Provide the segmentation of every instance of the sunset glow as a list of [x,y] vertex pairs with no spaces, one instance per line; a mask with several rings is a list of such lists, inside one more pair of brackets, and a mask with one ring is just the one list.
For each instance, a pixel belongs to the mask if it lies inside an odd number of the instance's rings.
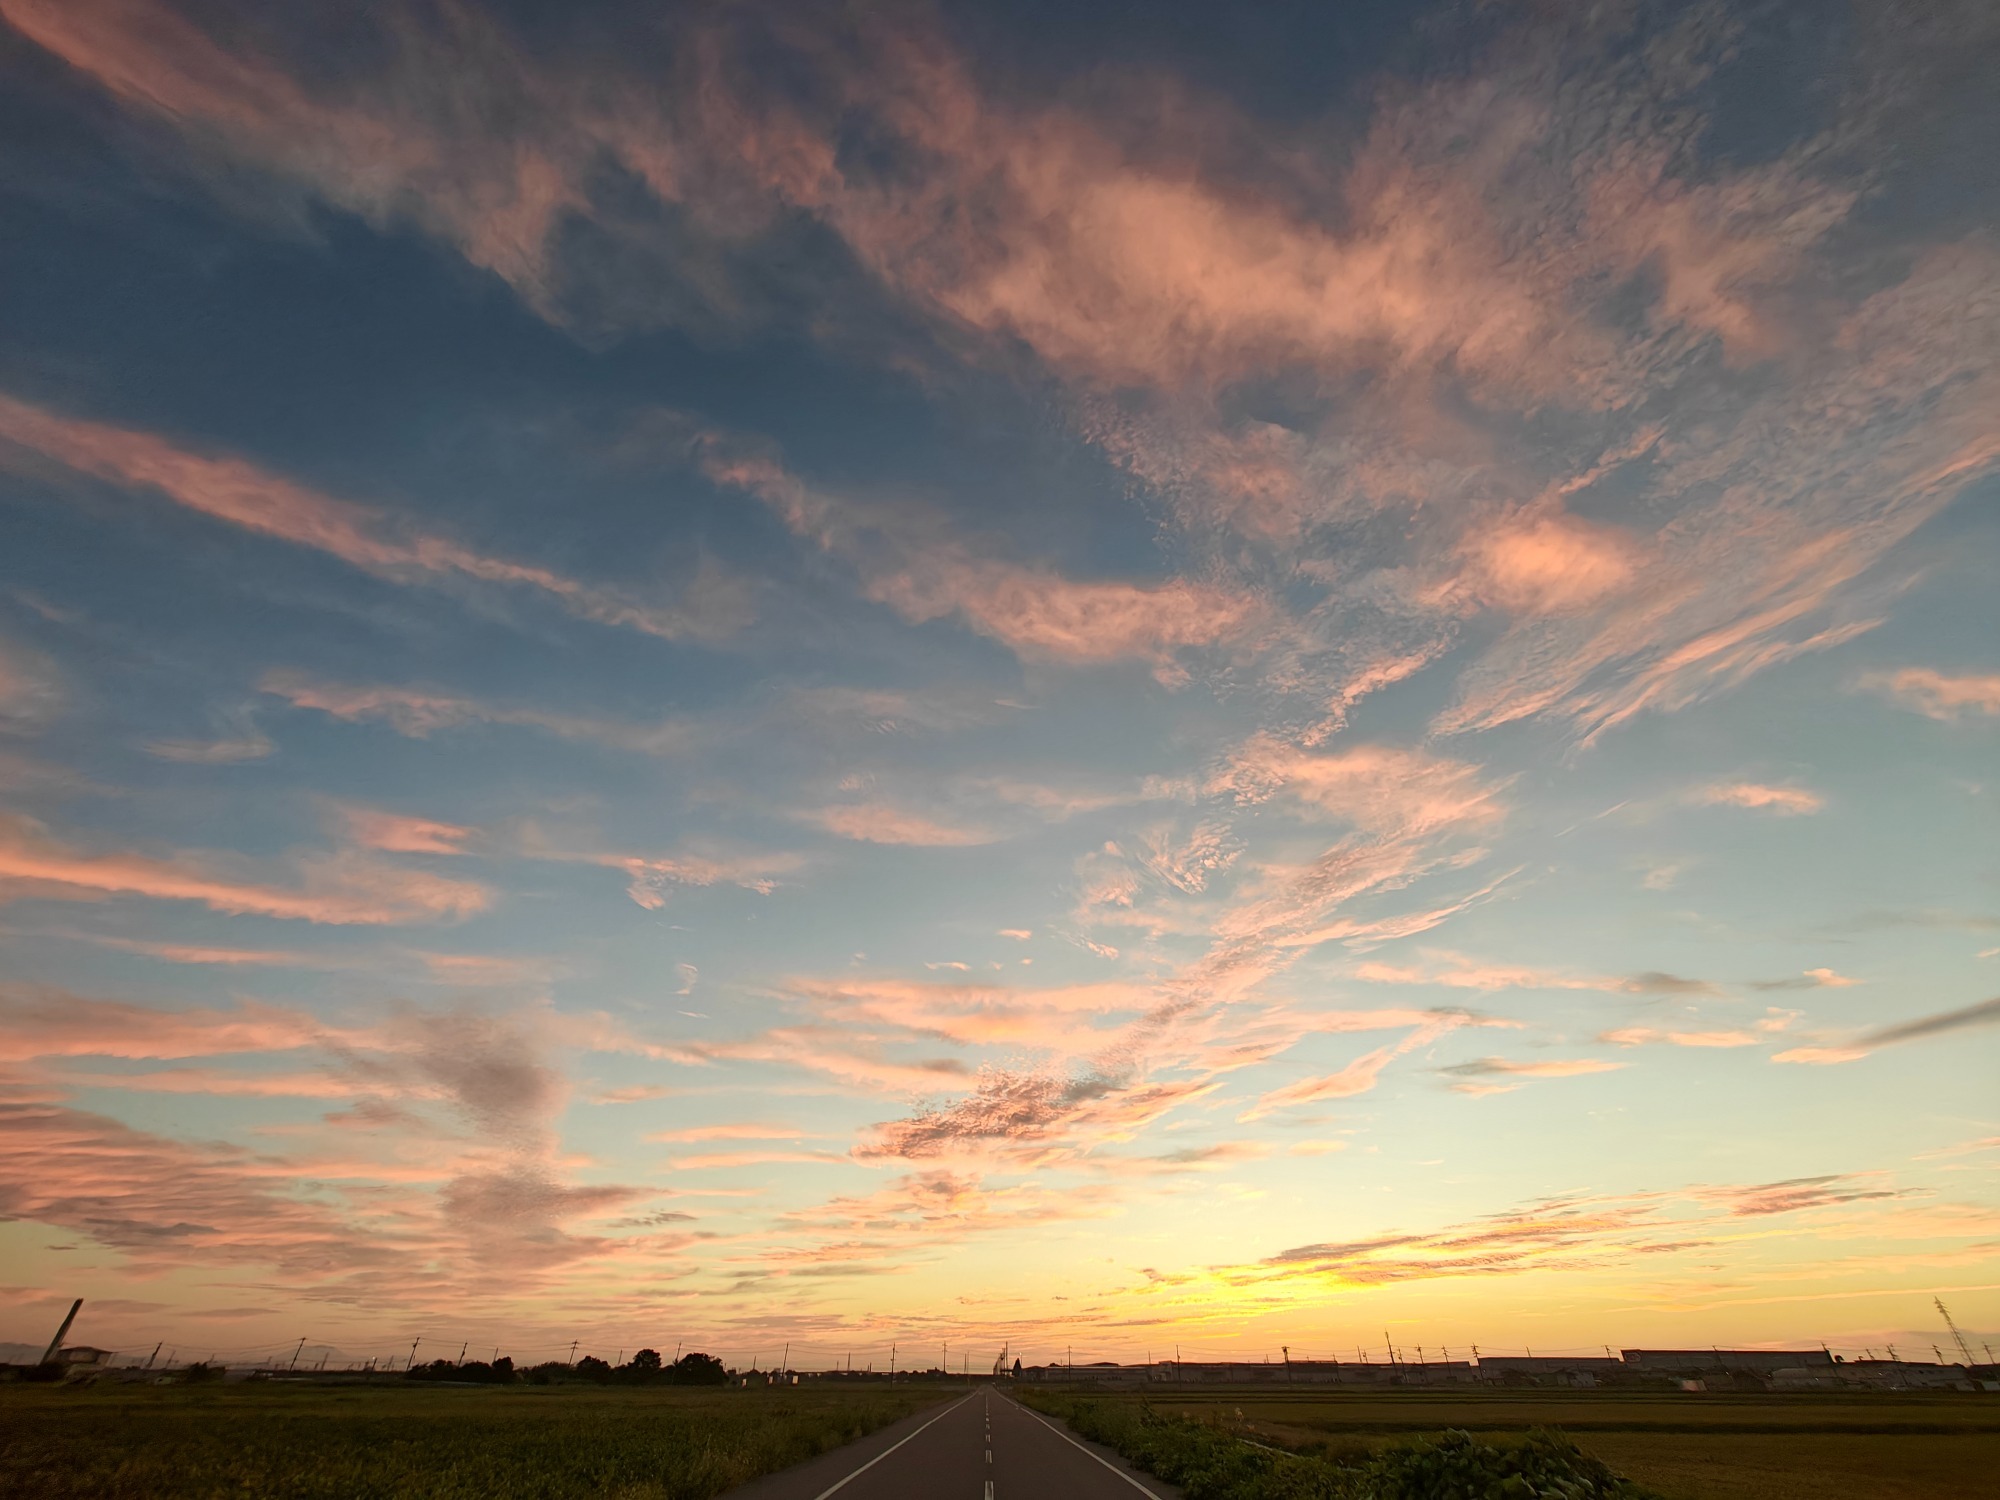
[[410,1352],[709,1349],[732,1364],[1090,1359],[1765,1345],[1929,1348],[1940,1293],[1975,1346],[2000,1323],[2000,259],[1992,155],[1995,8],[1612,6],[1122,6],[312,4],[0,0],[7,131],[0,347],[0,1340],[40,1349],[75,1296],[84,1343],[252,1360],[301,1340],[336,1362]]

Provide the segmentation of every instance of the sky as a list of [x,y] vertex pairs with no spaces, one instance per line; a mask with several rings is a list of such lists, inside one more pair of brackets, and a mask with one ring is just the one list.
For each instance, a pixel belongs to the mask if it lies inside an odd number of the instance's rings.
[[248,1361],[295,1345],[334,1361],[487,1345],[523,1360],[686,1344],[746,1366],[1076,1360],[1755,1344],[1930,1355],[1940,1295],[1976,1344],[2000,1332],[2000,103],[2000,10],[1976,0],[1931,4],[709,4],[0,0],[0,1339],[39,1347],[78,1295],[77,1342]]

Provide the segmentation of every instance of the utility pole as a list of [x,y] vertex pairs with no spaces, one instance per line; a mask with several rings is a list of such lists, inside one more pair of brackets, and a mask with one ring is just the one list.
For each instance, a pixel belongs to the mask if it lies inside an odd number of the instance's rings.
[[1289,1346],[1281,1346],[1283,1352],[1287,1383],[1290,1384],[1292,1380],[1292,1375],[1289,1357]]
[[85,1299],[76,1298],[48,1347],[41,1361],[44,1365],[54,1363],[58,1358],[63,1340],[67,1335]]
[[784,1353],[781,1365],[780,1373],[784,1374],[789,1372],[789,1340],[784,1345]]
[[578,1346],[579,1340],[573,1340],[572,1345],[569,1363],[572,1368],[574,1367],[576,1350]]
[[1940,1297],[1934,1297],[1934,1303],[1969,1366],[1975,1363],[1966,1341],[1951,1317]]
[[295,1350],[288,1367],[288,1371],[296,1369],[296,1364],[303,1347],[306,1338],[302,1336]]
[[894,1384],[895,1372],[895,1365],[897,1354],[897,1347],[892,1341],[892,1352],[890,1369],[889,1374],[890,1382]]
[[150,1370],[158,1356],[159,1350],[163,1345],[163,1340],[156,1343],[156,1347],[152,1354],[150,1354],[143,1369]]
[[466,1353],[469,1348],[469,1339],[462,1343],[461,1354],[458,1363],[462,1365],[465,1361],[465,1357]]
[[407,1368],[414,1369],[414,1359],[417,1348],[421,1341],[421,1335],[413,1341],[411,1348],[410,1362]]

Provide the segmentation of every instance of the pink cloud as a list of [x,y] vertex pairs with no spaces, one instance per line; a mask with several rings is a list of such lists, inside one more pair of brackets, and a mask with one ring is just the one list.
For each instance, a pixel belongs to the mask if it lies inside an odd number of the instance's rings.
[[1476,533],[1464,546],[1468,572],[1460,584],[1482,602],[1516,614],[1547,615],[1571,613],[1596,606],[1631,583],[1637,571],[1634,542],[1615,529],[1547,508],[1535,514],[1514,517]]
[[54,991],[14,990],[0,993],[0,1060],[17,1061],[49,1057],[99,1056],[151,1060],[284,1051],[322,1045],[335,1035],[325,1024],[302,1012],[245,1000],[228,1012],[201,1008],[177,1011],[85,998]]
[[388,925],[465,917],[485,909],[493,898],[484,886],[339,854],[300,859],[301,881],[297,887],[279,887],[231,877],[214,858],[186,855],[163,859],[134,853],[86,854],[61,845],[31,820],[0,814],[0,897],[79,900],[118,894],[197,902],[219,912],[332,924]]
[[1175,678],[1174,655],[1185,648],[1215,645],[1242,635],[1256,624],[1262,606],[1246,595],[1177,577],[1157,583],[1069,579],[1047,568],[978,556],[961,542],[935,534],[936,527],[818,493],[769,454],[718,433],[695,430],[689,446],[710,481],[754,495],[775,510],[794,532],[851,561],[861,570],[863,592],[914,624],[956,616],[974,631],[998,640],[1023,656],[1077,663],[1106,662],[1128,657],[1150,660],[1162,677]]
[[315,710],[347,722],[381,721],[410,738],[425,738],[436,732],[476,724],[494,724],[537,728],[562,739],[603,744],[615,749],[648,755],[670,755],[684,752],[699,738],[696,728],[686,721],[669,720],[655,725],[635,725],[489,703],[474,699],[411,688],[344,685],[315,681],[295,672],[275,671],[265,674],[259,690],[288,700],[294,707]]
[[1605,1059],[1552,1059],[1537,1061],[1519,1061],[1496,1057],[1486,1057],[1439,1069],[1454,1080],[1448,1085],[1455,1091],[1476,1096],[1509,1091],[1518,1085],[1508,1082],[1493,1082],[1488,1080],[1562,1078],[1592,1075],[1622,1069],[1627,1064]]
[[1960,1008],[1886,1025],[1855,1035],[1843,1042],[1804,1045],[1773,1054],[1773,1062],[1825,1065],[1857,1061],[1884,1047],[1951,1033],[2000,1025],[2000,996]]
[[[1474,1019],[1448,1013],[1431,1013],[1418,1016],[1407,1036],[1395,1043],[1368,1052],[1331,1075],[1304,1079],[1262,1095],[1252,1107],[1237,1116],[1239,1122],[1250,1122],[1284,1108],[1365,1094],[1375,1088],[1385,1067],[1392,1061]],[[1366,1013],[1355,1019],[1364,1026],[1367,1022]],[[1333,1029],[1355,1029],[1347,1024]],[[1410,1018],[1403,1016],[1396,1019],[1406,1023]]]
[[964,847],[991,843],[998,836],[981,828],[952,825],[885,802],[837,805],[801,811],[797,817],[840,837],[863,842],[919,847]]
[[810,1133],[785,1124],[760,1122],[735,1122],[692,1127],[648,1134],[643,1139],[656,1143],[690,1143],[723,1140],[749,1140],[753,1141],[794,1140],[806,1138]]
[[1893,671],[1864,674],[1858,684],[1862,689],[1882,693],[1901,705],[1939,721],[1949,722],[1969,714],[1989,717],[2000,716],[2000,674],[1951,676],[1929,668],[1904,668]]
[[1729,806],[1770,812],[1780,816],[1808,815],[1822,811],[1826,800],[1817,793],[1803,788],[1767,785],[1749,782],[1725,782],[1698,788],[1688,793],[1688,800],[1699,805]]
[[1379,1081],[1381,1072],[1399,1052],[1394,1046],[1384,1046],[1364,1054],[1333,1074],[1304,1080],[1269,1092],[1260,1097],[1255,1106],[1238,1117],[1242,1121],[1251,1121],[1283,1108],[1355,1096],[1372,1091]]
[[339,819],[346,836],[353,842],[367,848],[388,852],[460,855],[466,852],[463,845],[476,831],[466,827],[369,808],[350,806],[339,809]]
[[1627,992],[1639,987],[1631,980],[1599,976],[1578,976],[1523,966],[1486,963],[1449,955],[1449,965],[1428,967],[1368,962],[1356,966],[1355,978],[1374,983],[1403,984],[1430,984],[1487,992],[1518,988],[1535,989],[1596,990]]
[[150,434],[63,416],[0,394],[0,440],[55,460],[82,474],[162,496],[186,508],[240,528],[330,555],[367,572],[394,580],[431,582],[451,578],[527,587],[547,595],[581,618],[673,639],[727,635],[746,621],[747,602],[712,578],[697,588],[696,609],[655,607],[629,600],[608,588],[584,584],[536,566],[505,561],[412,528],[371,509],[320,494],[236,458],[211,458],[186,451]]
[[1318,753],[1288,745],[1274,736],[1262,734],[1243,745],[1209,781],[1208,792],[1232,794],[1239,802],[1256,803],[1281,795],[1312,811],[1327,814],[1369,830],[1419,838],[1446,830],[1482,828],[1501,821],[1506,811],[1498,790],[1476,765],[1390,745],[1365,745],[1341,752]]

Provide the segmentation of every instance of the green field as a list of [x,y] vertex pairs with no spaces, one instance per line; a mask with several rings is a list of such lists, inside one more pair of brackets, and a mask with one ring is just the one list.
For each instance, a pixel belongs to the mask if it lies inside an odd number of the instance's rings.
[[703,1500],[748,1479],[807,1460],[954,1393],[935,1386],[701,1390],[518,1386],[504,1389],[414,1387],[399,1383],[355,1388],[281,1384],[156,1387],[108,1383],[78,1386],[0,1385],[0,1495],[76,1500],[205,1500],[209,1497],[338,1497],[342,1500],[546,1500],[582,1496],[629,1500]]
[[1673,1500],[1990,1500],[2000,1493],[2000,1397],[1959,1393],[1860,1395],[1830,1394],[1684,1394],[1673,1392],[1354,1392],[1322,1389],[1287,1392],[1213,1390],[1086,1396],[1089,1401],[1139,1405],[1277,1448],[1353,1458],[1420,1435],[1456,1428],[1504,1446],[1538,1427],[1557,1429],[1622,1475]]

